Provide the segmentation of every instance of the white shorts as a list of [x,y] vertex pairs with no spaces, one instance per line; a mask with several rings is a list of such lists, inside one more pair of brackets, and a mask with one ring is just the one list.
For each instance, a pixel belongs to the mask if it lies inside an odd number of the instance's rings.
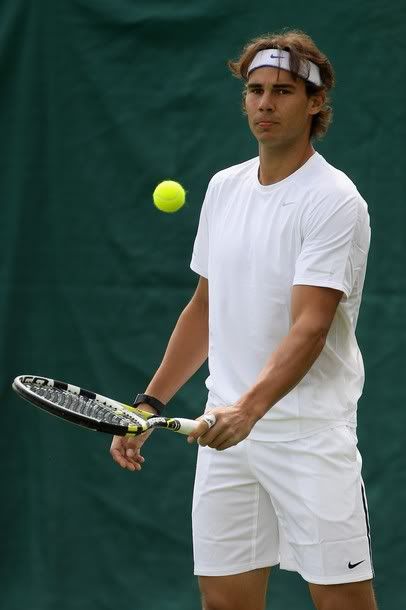
[[373,575],[367,502],[361,474],[361,457],[358,451],[355,431],[345,426],[323,431],[302,439],[284,442],[265,442],[246,439],[236,446],[221,452],[205,447],[199,448],[193,503],[193,533],[195,574],[203,576],[231,575],[278,564],[283,569],[296,571],[308,582],[318,584],[337,584],[371,579]]

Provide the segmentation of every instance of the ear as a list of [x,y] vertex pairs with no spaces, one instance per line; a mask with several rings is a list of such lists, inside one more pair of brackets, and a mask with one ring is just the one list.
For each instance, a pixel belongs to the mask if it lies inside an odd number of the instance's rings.
[[317,93],[310,96],[309,99],[309,114],[314,115],[318,114],[322,108],[324,104],[326,99],[326,95],[324,91],[322,91]]

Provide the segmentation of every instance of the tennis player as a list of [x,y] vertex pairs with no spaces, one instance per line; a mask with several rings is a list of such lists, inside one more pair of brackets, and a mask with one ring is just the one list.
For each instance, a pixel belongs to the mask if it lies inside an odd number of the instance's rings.
[[[328,59],[304,32],[292,31],[251,40],[238,60],[228,63],[233,74],[245,82],[244,107],[250,129],[259,143],[259,157],[218,172],[210,182],[202,208],[190,267],[200,276],[196,292],[180,316],[160,366],[147,389],[135,402],[154,411],[159,410],[209,357],[207,412],[217,419],[210,430],[204,420],[188,442],[200,442],[193,503],[193,529],[195,572],[199,577],[203,610],[264,610],[269,573],[273,565],[298,572],[308,584],[316,610],[377,610],[372,585],[373,572],[367,504],[356,435],[356,412],[364,381],[363,363],[355,334],[364,281],[370,238],[368,207],[349,177],[328,163],[313,147],[314,140],[326,133],[332,116],[327,94],[334,84],[334,72]],[[124,468],[140,470],[143,459],[139,450],[146,437],[130,440],[119,437],[112,440],[111,456]]]

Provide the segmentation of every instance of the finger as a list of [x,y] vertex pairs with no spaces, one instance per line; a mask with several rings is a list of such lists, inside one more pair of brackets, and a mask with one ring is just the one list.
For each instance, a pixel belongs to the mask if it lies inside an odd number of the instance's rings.
[[117,449],[113,449],[111,452],[114,461],[123,468],[126,469],[132,470],[132,471],[141,469],[141,464],[135,461],[129,459],[124,456],[121,451]]
[[140,451],[140,447],[136,446],[138,447],[129,446],[128,445],[124,447],[123,457],[124,457],[130,462],[134,464],[140,463],[141,464],[145,461],[144,457],[141,455]]
[[126,435],[123,440],[123,447],[126,453],[130,450],[134,452],[134,454],[138,452],[139,452],[140,446],[142,445],[142,441],[140,441],[140,436],[142,435]]
[[229,435],[231,431],[226,428],[219,422],[219,424],[212,428],[207,431],[198,438],[198,444],[202,446],[213,446],[211,444],[216,442],[218,438],[223,437],[228,434]]
[[127,461],[123,467],[128,470],[133,472],[134,471],[140,471],[142,467],[141,464]]
[[125,468],[126,466],[127,461],[120,450],[116,449],[112,449],[110,452],[113,459],[116,463]]
[[[203,439],[204,444],[214,449],[221,450],[218,448],[222,447],[226,448],[229,442],[231,441],[232,437],[229,430],[225,430],[220,433],[213,438],[207,441]],[[201,443],[201,439],[199,439],[199,444]]]
[[138,470],[138,467],[142,467],[145,461],[143,457],[139,455],[138,455],[133,458],[125,458],[127,459],[127,463],[132,465],[136,467]]
[[135,435],[133,434],[125,436],[124,442],[124,446],[126,451],[129,449],[135,453],[133,454],[139,453],[141,448],[146,440],[147,440],[152,433],[153,429],[151,429],[143,433]]
[[141,469],[141,465],[139,464],[128,463],[126,468],[130,471],[134,472],[135,471],[140,471]]
[[134,461],[138,463],[143,464],[145,462],[145,458],[140,454],[138,454],[132,458],[132,461]]
[[188,436],[187,441],[190,443],[192,443],[204,434],[205,434],[213,427],[216,422],[216,418],[214,413],[208,412],[196,420],[199,422],[199,423],[196,429]]
[[125,457],[126,457],[131,460],[142,461],[143,463],[144,459],[140,453],[140,450],[137,448],[128,447],[125,451]]
[[112,455],[113,451],[118,452],[119,452],[122,454],[124,454],[124,450],[122,446],[121,441],[117,441],[117,439],[118,438],[114,437],[112,442],[110,446],[110,452]]
[[195,441],[203,434],[208,431],[208,425],[205,421],[201,420],[195,430],[188,436],[187,440],[189,443],[193,443]]
[[223,443],[216,447],[216,450],[219,451],[223,451],[237,444],[236,442],[230,439],[227,440],[227,441]]

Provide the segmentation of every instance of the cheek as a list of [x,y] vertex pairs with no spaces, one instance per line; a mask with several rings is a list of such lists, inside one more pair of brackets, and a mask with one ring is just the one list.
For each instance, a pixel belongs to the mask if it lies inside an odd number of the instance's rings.
[[294,101],[293,103],[286,106],[285,111],[285,116],[289,116],[289,120],[294,124],[301,124],[307,121],[308,114],[307,113],[307,106],[300,102]]
[[248,97],[244,99],[244,106],[247,113],[251,112],[253,107],[253,102],[252,98]]
[[250,123],[252,119],[255,114],[257,109],[252,102],[245,102],[244,106],[245,112],[248,118],[248,120]]

